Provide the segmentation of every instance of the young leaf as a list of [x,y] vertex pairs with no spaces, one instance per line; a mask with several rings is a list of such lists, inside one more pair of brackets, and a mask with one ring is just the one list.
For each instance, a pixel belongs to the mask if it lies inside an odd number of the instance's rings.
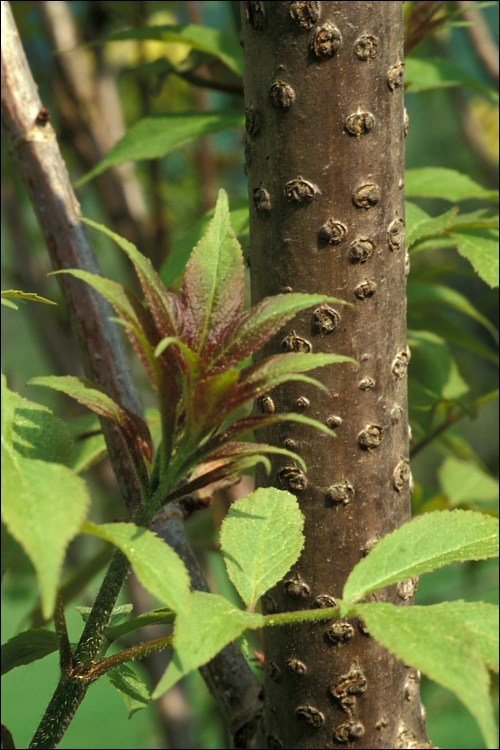
[[110,167],[129,161],[135,161],[160,158],[204,135],[230,129],[240,128],[243,124],[243,116],[239,113],[217,112],[190,113],[159,115],[143,118],[130,127],[125,134],[110,150],[106,155],[95,167],[76,183],[76,187],[80,187]]
[[406,228],[406,239],[407,249],[409,250],[418,242],[426,238],[441,235],[452,225],[454,219],[458,213],[458,207],[454,207],[445,213],[435,217],[430,216],[418,206],[408,201],[405,208]]
[[350,602],[358,601],[373,591],[413,576],[432,571],[450,563],[484,559],[496,556],[498,552],[498,528],[496,519],[473,511],[453,510],[426,513],[413,519],[380,540],[367,556],[358,562],[349,575],[344,587],[343,598]]
[[145,256],[141,254],[133,244],[105,227],[91,220],[82,218],[82,222],[96,229],[110,238],[123,250],[133,264],[148,304],[150,312],[155,321],[160,337],[181,335],[185,329],[189,327],[189,322],[186,317],[186,313],[177,296],[166,290],[151,263]]
[[[24,300],[33,301],[50,305],[57,305],[57,303],[41,296],[35,293],[30,293],[17,290],[2,290],[1,293],[2,298],[11,298]],[[14,304],[13,307],[18,308]]]
[[85,483],[69,469],[63,465],[25,458],[4,443],[2,453],[2,518],[11,535],[21,544],[35,567],[40,587],[43,614],[48,620],[53,612],[61,567],[67,545],[78,532],[87,512],[89,499]]
[[127,709],[129,719],[138,711],[148,706],[150,702],[150,694],[146,685],[137,675],[133,669],[123,663],[107,673],[107,676],[110,682],[115,688],[122,699]]
[[[496,731],[489,689],[489,677],[487,668],[484,662],[474,626],[470,629],[456,616],[457,610],[452,608],[446,613],[447,604],[426,606],[400,607],[386,603],[356,605],[352,611],[364,621],[371,635],[405,663],[420,670],[431,679],[452,691],[473,715],[480,727],[488,748],[496,748]],[[425,514],[432,517],[437,514]]]
[[276,333],[298,312],[313,306],[320,306],[325,303],[349,305],[349,303],[323,295],[296,293],[288,293],[266,298],[242,315],[238,325],[225,345],[217,354],[216,361],[220,359],[225,364],[235,364],[241,361],[261,347]]
[[19,666],[28,664],[40,659],[53,652],[58,650],[58,641],[55,631],[39,628],[22,632],[14,636],[1,646],[1,671],[2,675]]
[[129,560],[137,577],[143,586],[154,596],[173,611],[179,612],[185,607],[189,596],[190,584],[188,574],[183,562],[174,550],[162,541],[153,533],[132,523],[115,523],[98,525],[88,521],[82,526],[82,531],[104,539],[117,546]]
[[200,352],[211,338],[216,337],[213,345],[217,346],[217,338],[222,338],[225,330],[235,323],[243,307],[243,293],[244,271],[243,255],[238,241],[231,226],[227,194],[220,189],[214,214],[202,238],[193,250],[185,270],[181,292],[184,303],[190,309],[195,327],[195,348]]
[[441,167],[426,167],[424,168],[407,170],[405,176],[405,189],[407,198],[419,197],[428,198],[437,198],[454,203],[474,199],[488,200],[493,202],[498,201],[498,191],[491,190],[481,187],[469,177],[455,170]]
[[297,560],[304,544],[303,528],[304,520],[295,497],[287,492],[272,488],[258,490],[232,504],[221,528],[220,542],[228,575],[249,610],[253,611],[259,598],[283,577]]
[[189,605],[177,614],[174,629],[174,658],[151,695],[153,699],[159,698],[183,676],[208,662],[229,643],[235,640],[247,629],[256,629],[263,626],[264,619],[261,615],[244,611],[237,608],[222,596],[197,591],[190,594]]

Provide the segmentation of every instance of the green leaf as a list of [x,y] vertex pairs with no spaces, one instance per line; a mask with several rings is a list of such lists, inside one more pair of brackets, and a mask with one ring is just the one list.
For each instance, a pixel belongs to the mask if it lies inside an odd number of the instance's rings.
[[99,525],[87,521],[82,528],[83,532],[88,533],[106,540],[118,547],[130,562],[138,579],[147,590],[173,611],[180,612],[186,605],[189,595],[190,583],[188,574],[183,562],[174,550],[166,544],[153,533],[132,523],[115,523]]
[[56,463],[67,464],[71,453],[72,442],[67,428],[64,422],[53,414],[48,408],[28,400],[14,392],[8,390],[8,398],[14,408],[14,414],[12,438],[12,446],[21,456]]
[[499,669],[499,609],[497,605],[480,601],[476,602],[468,602],[457,600],[433,605],[433,611],[441,612],[447,616],[452,616],[474,636],[475,642],[481,653],[482,657],[489,668],[498,673]]
[[499,338],[497,329],[486,317],[479,313],[467,298],[453,288],[436,283],[411,281],[408,285],[408,301],[411,306],[421,305],[425,308],[436,304],[445,305],[455,310],[468,316],[484,327],[491,335],[497,344]]
[[218,353],[218,357],[225,363],[235,364],[241,361],[261,347],[291,319],[297,312],[315,306],[319,306],[328,303],[351,306],[350,303],[323,295],[294,293],[280,294],[266,298],[242,315],[241,320],[224,348]]
[[96,229],[114,241],[127,256],[133,265],[142,287],[151,313],[161,336],[175,336],[181,333],[184,322],[183,308],[177,296],[167,291],[164,287],[157,273],[148,259],[138,251],[135,245],[105,227],[91,220],[82,218],[82,222]]
[[447,496],[451,506],[455,506],[467,504],[493,506],[498,502],[499,482],[472,461],[460,460],[454,457],[448,457],[441,466],[438,473],[442,490]]
[[352,602],[357,601],[376,590],[417,575],[432,571],[451,563],[484,559],[498,555],[498,531],[496,519],[473,511],[454,510],[429,512],[415,518],[381,539],[365,558],[361,559],[355,566],[349,575],[344,588],[343,599]]
[[[2,298],[10,298],[33,301],[45,304],[52,305],[57,305],[57,303],[41,296],[35,293],[30,293],[17,290],[5,290],[1,292]],[[16,305],[11,305],[16,309],[17,309]]]
[[145,683],[138,676],[133,669],[126,665],[121,665],[108,672],[107,676],[110,682],[117,691],[124,702],[128,712],[129,719],[138,711],[148,706],[150,702],[150,693]]
[[[405,663],[422,671],[425,675],[453,692],[473,715],[480,727],[488,748],[496,748],[496,731],[489,689],[489,675],[474,633],[474,625],[471,630],[456,616],[457,610],[450,608],[450,614],[446,614],[446,605],[436,605],[424,607],[400,607],[386,603],[356,605],[353,611],[362,618],[372,636]],[[475,621],[481,609],[474,616]]]
[[[165,286],[169,286],[182,274],[193,248],[203,236],[214,213],[212,209],[195,223],[192,227],[176,244],[172,249],[160,270],[160,276],[162,281]],[[239,237],[248,233],[249,217],[248,204],[243,207],[234,209],[230,211],[230,222],[235,234]]]
[[1,304],[6,307],[11,308],[9,309],[19,310],[19,306],[9,300],[2,297],[0,300]]
[[182,610],[176,618],[174,629],[174,657],[152,694],[153,699],[158,698],[177,682],[180,678],[208,662],[228,644],[238,638],[247,629],[256,629],[263,626],[264,616],[238,609],[222,596],[195,591],[190,596],[189,606]]
[[225,330],[235,322],[243,307],[243,295],[244,267],[242,250],[231,226],[227,194],[223,190],[219,190],[214,215],[202,238],[193,250],[185,270],[181,293],[184,301],[191,311],[195,326],[196,335],[195,346],[201,352],[207,341],[214,337],[222,338]]
[[412,358],[410,367],[412,376],[409,381],[410,401],[414,408],[428,410],[435,407],[436,401],[444,400],[452,401],[462,398],[468,391],[468,386],[461,377],[455,362],[445,341],[434,334],[427,331],[412,331],[408,331],[408,340],[410,345]]
[[405,190],[407,198],[419,197],[426,198],[437,198],[454,203],[460,202],[465,200],[478,199],[492,201],[498,201],[498,192],[481,187],[469,177],[455,170],[441,167],[426,167],[424,168],[407,170],[405,178]]
[[303,530],[304,520],[295,497],[287,492],[272,488],[258,490],[232,504],[221,528],[220,542],[228,575],[249,610],[253,611],[259,598],[280,580],[297,560],[303,547],[304,541]]
[[41,628],[24,631],[16,635],[3,644],[1,648],[1,671],[2,675],[17,667],[28,664],[40,659],[53,652],[58,650],[58,644],[57,637],[54,631]]
[[235,35],[227,33],[218,29],[192,24],[186,25],[160,25],[148,26],[115,33],[106,37],[105,42],[116,42],[133,39],[138,40],[153,40],[183,44],[200,51],[214,56],[221,60],[225,65],[237,75],[242,76],[243,72],[243,62],[241,48]]
[[407,87],[407,93],[412,93],[445,88],[462,87],[468,87],[483,92],[491,98],[496,98],[493,90],[488,88],[479,80],[472,77],[464,70],[445,58],[431,58],[419,59],[409,55],[405,62],[405,83]]
[[143,118],[129,128],[125,134],[110,150],[107,154],[95,167],[76,183],[76,187],[80,187],[110,167],[129,161],[149,160],[160,158],[205,135],[225,130],[239,128],[243,126],[243,116],[239,113],[215,112],[191,113],[159,115]]
[[[129,603],[129,604],[120,605],[114,608],[111,613],[108,627],[111,628],[115,626],[129,616],[133,609],[133,605]],[[78,606],[74,608],[82,618],[84,622],[87,622],[89,616],[92,611],[92,607],[82,606]]]
[[469,261],[480,278],[493,288],[498,287],[499,267],[498,244],[498,231],[493,229],[464,229],[452,233],[451,238],[460,255]]
[[409,250],[418,242],[426,238],[441,234],[451,226],[458,212],[458,208],[454,207],[445,213],[435,217],[430,216],[418,206],[410,202],[406,202],[406,239],[407,249]]
[[250,386],[257,386],[261,387],[265,385],[267,390],[287,380],[302,380],[323,386],[320,382],[300,374],[314,369],[334,364],[345,363],[352,364],[359,368],[358,362],[350,357],[342,355],[323,353],[297,353],[291,352],[286,354],[270,356],[261,362],[242,371],[241,380]]
[[53,612],[61,567],[67,545],[78,532],[85,517],[89,504],[89,499],[85,483],[69,469],[62,465],[24,458],[5,444],[2,451],[2,518],[11,535],[21,544],[34,565],[39,583],[44,617],[49,618]]
[[106,418],[120,425],[124,425],[126,421],[126,414],[125,410],[103,391],[99,390],[92,382],[86,379],[73,376],[42,376],[33,378],[28,381],[28,385],[36,385],[49,388],[63,393],[74,399],[79,403],[85,406],[98,415]]

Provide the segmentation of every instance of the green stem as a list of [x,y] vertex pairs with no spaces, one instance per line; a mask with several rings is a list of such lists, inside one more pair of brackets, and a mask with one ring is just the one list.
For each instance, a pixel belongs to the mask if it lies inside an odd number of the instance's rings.
[[106,640],[111,643],[126,634],[146,626],[156,624],[172,624],[176,615],[166,608],[162,608],[137,616],[117,625],[108,628],[106,632]]
[[268,615],[264,615],[264,627],[270,627],[286,625],[307,621],[316,621],[332,619],[338,619],[341,615],[338,607],[328,608],[290,612]]
[[161,651],[172,645],[172,636],[169,635],[138,644],[123,650],[94,664],[89,670],[78,673],[74,673],[72,677],[84,683],[88,683],[92,682],[121,664],[134,660],[146,657],[152,653]]

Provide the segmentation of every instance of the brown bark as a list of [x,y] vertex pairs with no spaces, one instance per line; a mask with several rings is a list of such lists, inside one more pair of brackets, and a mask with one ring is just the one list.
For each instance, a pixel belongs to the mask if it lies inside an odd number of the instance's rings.
[[[267,613],[331,605],[331,597],[340,597],[348,573],[375,541],[410,518],[410,488],[406,370],[408,362],[405,291],[407,267],[404,244],[404,143],[402,2],[248,2],[242,4],[247,128],[246,160],[250,203],[250,260],[254,302],[281,291],[325,293],[351,302],[352,308],[333,304],[303,313],[271,342],[265,354],[289,350],[330,351],[354,357],[361,366],[339,365],[317,372],[331,395],[294,382],[272,393],[276,410],[299,410],[336,428],[337,439],[294,425],[276,428],[269,437],[276,444],[298,450],[309,468],[306,477],[282,461],[275,464],[271,482],[296,494],[305,518],[306,545],[298,564],[263,602]],[[428,747],[418,692],[418,675],[385,652],[357,621],[340,626],[331,621],[266,631],[265,732],[267,747],[302,748],[338,747],[381,748]],[[377,594],[377,600],[408,605],[415,586],[410,583]]]

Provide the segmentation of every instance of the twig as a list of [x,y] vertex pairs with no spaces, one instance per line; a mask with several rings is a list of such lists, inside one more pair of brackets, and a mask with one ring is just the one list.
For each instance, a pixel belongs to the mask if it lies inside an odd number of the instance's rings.
[[483,15],[480,10],[476,7],[476,3],[465,0],[457,0],[457,5],[463,12],[463,18],[471,24],[466,28],[470,38],[476,55],[482,64],[485,70],[493,81],[498,83],[499,79],[499,50],[492,37],[490,31]]
[[61,672],[66,672],[72,667],[73,659],[67,628],[64,610],[64,604],[62,596],[60,592],[57,593],[54,617],[55,630],[57,637],[59,649],[60,666]]

